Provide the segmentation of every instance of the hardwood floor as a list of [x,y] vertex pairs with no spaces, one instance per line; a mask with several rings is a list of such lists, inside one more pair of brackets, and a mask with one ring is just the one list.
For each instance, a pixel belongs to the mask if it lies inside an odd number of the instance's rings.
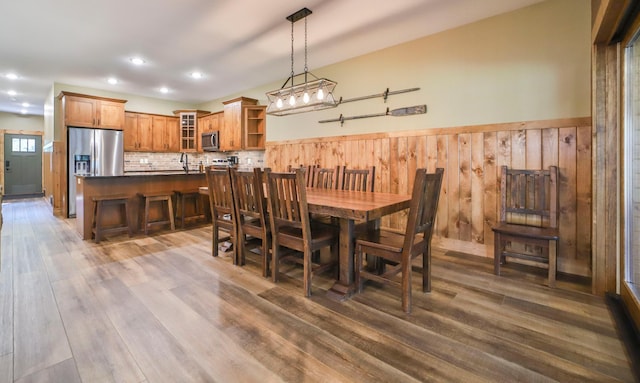
[[335,302],[324,295],[333,282],[330,277],[314,279],[312,298],[303,298],[301,270],[292,265],[283,280],[275,284],[262,277],[257,256],[244,267],[233,267],[230,256],[210,257],[210,226],[129,239],[126,235],[104,239],[99,245],[79,239],[74,220],[54,219],[43,199],[4,201],[0,284],[0,382],[410,382],[414,381],[469,382],[634,382],[630,362],[604,299],[589,295],[585,286],[561,277],[555,290],[545,287],[546,271],[505,266],[501,277],[494,276],[492,260],[461,254],[434,250],[432,293],[419,294],[420,276],[415,271],[413,314],[402,313],[398,289],[367,284],[363,293],[346,302]]

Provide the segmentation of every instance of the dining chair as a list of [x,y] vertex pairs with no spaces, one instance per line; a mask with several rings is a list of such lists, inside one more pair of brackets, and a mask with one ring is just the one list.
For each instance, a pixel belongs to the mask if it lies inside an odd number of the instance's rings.
[[[431,291],[431,241],[442,181],[443,169],[438,167],[435,173],[428,174],[426,169],[417,169],[412,194],[405,232],[400,234],[383,230],[372,231],[356,240],[356,269],[355,282],[359,293],[363,288],[363,280],[368,279],[401,287],[402,291],[402,308],[406,313],[410,313],[412,301],[411,288],[412,259],[422,254],[423,260],[422,274],[423,282],[423,292]],[[365,269],[364,264],[364,254],[379,257],[383,260],[382,269],[376,271]],[[398,272],[402,274],[400,281],[395,277]]]
[[[305,169],[305,184],[308,188],[313,186],[313,184],[315,169],[319,166],[315,165],[309,165],[305,166],[301,164],[299,167],[301,169]],[[294,172],[296,168],[291,165],[288,165],[286,171],[289,172]]]
[[372,166],[365,169],[353,169],[345,168],[340,172],[341,178],[338,182],[338,188],[343,190],[364,191],[374,192],[375,166]]
[[[218,244],[220,241],[231,240],[233,250],[235,254],[233,257],[234,265],[238,262],[236,241],[237,239],[237,232],[231,181],[230,173],[230,169],[218,170],[211,167],[206,169],[206,177],[208,186],[210,206],[212,221],[212,256],[218,257]],[[229,233],[229,237],[219,237],[219,229]]]
[[[279,275],[279,263],[286,261],[291,261],[303,264],[303,283],[305,296],[311,296],[312,277],[337,265],[339,246],[339,237],[337,228],[329,225],[311,221],[308,209],[305,182],[303,171],[298,169],[293,173],[275,173],[265,170],[268,187],[269,215],[270,219],[272,236],[272,265],[271,272],[273,281],[277,282]],[[312,254],[316,251],[329,246],[331,250],[331,258],[326,262],[322,263],[321,259],[314,260]],[[281,255],[282,248],[287,248],[295,252]]]
[[342,166],[337,166],[333,168],[322,168],[318,167],[314,169],[314,173],[313,178],[312,187],[330,189],[339,189],[339,181],[341,177]]
[[269,260],[271,236],[270,227],[267,215],[267,208],[263,183],[263,171],[259,168],[254,168],[254,171],[239,171],[235,169],[231,169],[231,177],[236,216],[237,230],[238,234],[236,242],[237,246],[236,251],[239,265],[244,265],[247,253],[252,246],[248,243],[248,236],[255,238],[260,240],[260,253],[262,260],[262,275],[267,278],[269,271]]
[[506,257],[528,261],[538,265],[547,265],[548,271],[548,287],[554,287],[556,280],[557,258],[557,244],[559,240],[558,217],[558,167],[550,166],[548,170],[515,169],[501,166],[500,219],[496,226],[492,228],[494,235],[494,274],[500,275],[500,265],[506,262]]

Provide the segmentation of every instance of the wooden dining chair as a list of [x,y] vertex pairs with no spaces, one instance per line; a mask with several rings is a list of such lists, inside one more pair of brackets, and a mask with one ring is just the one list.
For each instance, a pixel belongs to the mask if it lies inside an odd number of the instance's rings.
[[254,168],[254,171],[239,171],[235,169],[231,169],[231,177],[236,216],[237,230],[238,234],[236,242],[237,246],[236,251],[239,266],[245,264],[246,255],[250,248],[247,236],[260,240],[260,253],[262,260],[262,272],[263,276],[267,277],[269,272],[269,258],[271,243],[271,236],[269,220],[266,213],[267,209],[263,183],[263,171],[259,168]]
[[338,183],[339,184],[338,188],[344,190],[365,191],[374,192],[375,166],[372,166],[365,169],[354,169],[344,168],[340,173],[341,178]]
[[503,165],[501,169],[500,206],[500,222],[492,229],[494,233],[494,274],[500,275],[500,265],[506,262],[506,257],[521,259],[539,265],[545,265],[548,269],[548,287],[555,287],[557,256],[557,243],[559,239],[558,220],[558,205],[557,190],[558,168],[552,165],[548,170],[532,170],[510,169]]
[[341,176],[342,166],[337,166],[333,168],[315,168],[313,178],[312,187],[318,188],[331,189],[339,189],[339,180],[343,177]]
[[[439,167],[434,174],[428,174],[426,169],[417,169],[407,221],[405,235],[383,230],[371,231],[364,236],[356,240],[356,269],[355,282],[359,292],[363,290],[363,280],[368,279],[400,286],[402,290],[402,308],[406,313],[410,313],[412,301],[411,280],[412,269],[411,260],[422,254],[423,260],[422,274],[423,282],[423,292],[431,291],[431,242],[442,181],[443,169]],[[384,262],[379,274],[364,267],[365,254],[371,256],[380,257]],[[402,274],[399,282],[395,276],[398,272]]]
[[[337,228],[317,222],[311,222],[307,202],[305,182],[303,171],[297,169],[295,173],[273,173],[267,170],[265,172],[268,185],[269,214],[272,234],[272,281],[277,282],[279,275],[279,263],[286,261],[291,261],[303,264],[303,279],[304,293],[307,297],[311,295],[312,279],[314,275],[330,269],[337,264],[339,247],[338,243],[339,237]],[[312,253],[325,247],[331,247],[331,258],[328,262],[314,261]],[[282,248],[286,248],[296,251],[287,255],[281,254]]]
[[[313,186],[313,184],[315,169],[319,166],[315,165],[309,165],[305,166],[301,164],[299,167],[301,169],[305,169],[305,184],[308,188]],[[291,165],[288,165],[286,171],[289,172],[293,172],[297,169]]]
[[[210,206],[212,221],[212,256],[218,257],[218,243],[222,241],[231,240],[233,250],[235,254],[233,257],[234,265],[238,263],[237,256],[238,253],[236,244],[237,232],[231,181],[230,173],[230,169],[217,170],[210,167],[206,169],[206,177],[208,186]],[[229,237],[220,237],[219,233],[220,229],[229,233]]]

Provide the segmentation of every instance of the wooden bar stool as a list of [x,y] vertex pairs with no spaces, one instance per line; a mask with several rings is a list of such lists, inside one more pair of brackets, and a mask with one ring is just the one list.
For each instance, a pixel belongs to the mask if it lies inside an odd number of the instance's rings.
[[[148,230],[153,226],[170,224],[171,230],[175,230],[174,213],[172,199],[173,192],[148,192],[139,194],[143,198],[145,207],[144,212],[143,224],[145,235],[148,235]],[[166,213],[159,220],[149,221],[151,202],[158,202],[162,204],[163,211],[165,206],[166,206]]]
[[[199,190],[195,189],[196,190],[182,191],[173,191],[176,195],[176,213],[175,215],[176,219],[180,221],[180,227],[184,228],[186,218],[187,219],[192,219],[205,218],[205,214],[202,208],[201,203],[201,196]],[[190,215],[186,215],[187,209],[185,209],[189,201],[192,201],[194,206],[194,212]]]
[[[128,196],[124,195],[111,195],[109,196],[98,196],[92,198],[94,205],[94,211],[92,223],[92,235],[94,238],[95,243],[99,243],[102,238],[105,234],[128,232],[129,236],[132,236],[132,230],[130,222],[130,218],[128,208]],[[124,215],[124,219],[114,225],[107,225],[108,221],[107,212],[107,206],[118,206],[121,208]]]

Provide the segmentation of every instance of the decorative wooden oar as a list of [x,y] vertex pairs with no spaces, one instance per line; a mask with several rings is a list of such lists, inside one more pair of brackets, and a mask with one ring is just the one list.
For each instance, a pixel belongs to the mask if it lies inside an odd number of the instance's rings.
[[388,107],[384,113],[372,114],[353,116],[348,116],[346,117],[341,114],[338,119],[331,119],[317,121],[320,123],[336,122],[340,122],[342,127],[344,121],[349,120],[368,118],[387,116],[404,116],[420,114],[425,114],[427,110],[426,105],[416,105],[418,106],[404,107],[391,110],[390,111]]

